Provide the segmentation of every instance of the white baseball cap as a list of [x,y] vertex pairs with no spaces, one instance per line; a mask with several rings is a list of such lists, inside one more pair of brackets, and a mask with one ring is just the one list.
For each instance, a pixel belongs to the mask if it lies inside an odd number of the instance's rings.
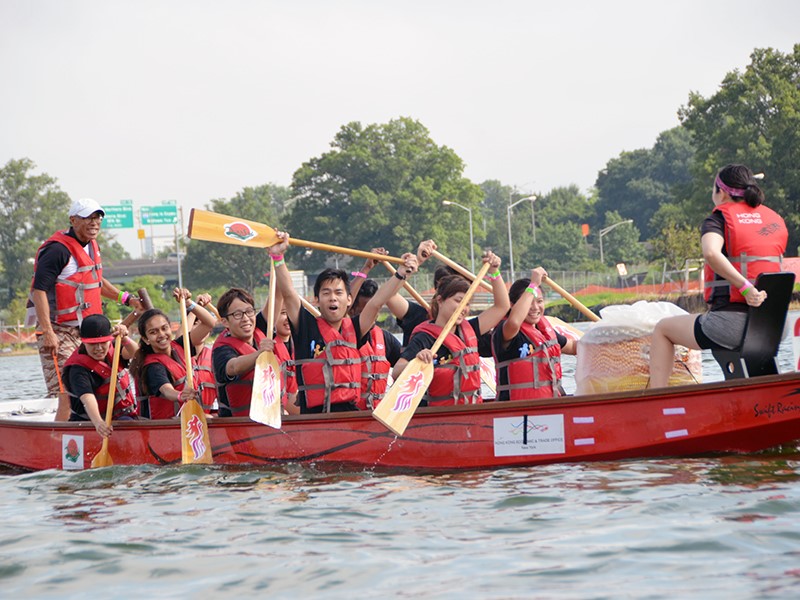
[[99,211],[105,217],[105,212],[99,204],[95,200],[87,198],[82,199],[79,199],[73,202],[69,210],[68,216],[77,216],[86,218]]

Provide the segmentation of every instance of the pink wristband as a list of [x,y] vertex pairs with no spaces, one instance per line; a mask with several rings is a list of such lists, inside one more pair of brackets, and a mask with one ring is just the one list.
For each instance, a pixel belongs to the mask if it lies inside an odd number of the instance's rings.
[[754,285],[748,280],[740,289],[739,287],[739,291],[744,297],[748,293],[751,288],[754,288]]
[[351,276],[355,277],[356,278],[361,278],[366,279],[367,277],[367,275],[365,273],[356,271],[355,272],[351,272]]
[[284,259],[284,255],[283,254],[277,255],[270,254],[271,259],[276,262],[279,262],[283,260]]

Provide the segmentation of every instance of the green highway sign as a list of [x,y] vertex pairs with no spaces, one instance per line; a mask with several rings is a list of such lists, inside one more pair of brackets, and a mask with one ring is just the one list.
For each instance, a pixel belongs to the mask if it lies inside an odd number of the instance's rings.
[[175,201],[165,201],[165,204],[154,206],[145,206],[140,208],[141,225],[172,225],[177,223],[178,219],[178,213]]
[[103,205],[105,216],[102,222],[102,227],[106,229],[134,228],[133,209],[133,204],[132,200],[122,200],[119,205],[113,205],[107,204]]

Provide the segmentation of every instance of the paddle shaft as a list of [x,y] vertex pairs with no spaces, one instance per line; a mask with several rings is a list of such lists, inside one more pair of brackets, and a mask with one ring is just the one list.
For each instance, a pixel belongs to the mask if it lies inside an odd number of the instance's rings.
[[[106,426],[110,426],[113,416],[113,411],[116,394],[116,390],[120,357],[122,336],[117,335],[115,339],[114,352],[112,362],[112,369],[109,393],[107,399],[107,403],[105,419]],[[100,452],[92,459],[91,467],[98,467],[111,466],[113,462],[108,451],[109,438],[104,436]]]
[[464,309],[470,301],[477,288],[490,268],[490,264],[486,261],[481,268],[456,309],[450,317],[439,336],[432,347],[431,351],[434,355],[441,346],[455,324]]
[[193,372],[191,360],[191,341],[189,335],[188,324],[185,299],[182,293],[180,295],[180,303],[181,319],[186,375],[186,385],[188,389],[194,389],[193,376]]
[[[449,258],[443,255],[437,251],[433,251],[433,256],[441,262],[448,266],[469,280],[474,280],[476,276],[468,270]],[[492,292],[492,287],[490,283],[480,278],[478,278],[482,287],[488,291]]]
[[275,315],[276,281],[274,262],[270,257],[270,277],[269,288],[268,307],[269,305],[268,313],[267,334],[271,340],[273,336]]
[[321,314],[318,309],[309,302],[304,297],[300,296],[300,300],[303,306],[307,310],[316,318],[320,317]]
[[565,299],[575,308],[592,321],[600,321],[600,317],[595,314],[572,295],[565,290],[551,279],[549,277],[545,276],[543,280],[547,284]]
[[[403,282],[404,289],[427,311],[430,312],[430,306],[416,290],[406,281]],[[393,276],[396,272],[396,269],[387,261],[380,261]]]

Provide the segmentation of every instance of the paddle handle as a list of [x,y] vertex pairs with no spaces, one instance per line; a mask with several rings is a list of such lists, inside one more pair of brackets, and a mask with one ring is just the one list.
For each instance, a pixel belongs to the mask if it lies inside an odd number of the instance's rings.
[[109,393],[107,400],[107,405],[105,419],[106,425],[110,425],[113,417],[113,409],[115,400],[121,349],[121,341],[123,336],[117,334],[114,344],[114,352],[112,362],[112,369]]
[[587,317],[590,321],[600,321],[600,317],[595,314],[572,295],[565,290],[551,279],[546,276],[542,279],[547,284],[565,299],[575,308]]
[[270,258],[270,277],[269,288],[268,307],[267,336],[272,339],[274,330],[275,312],[276,286],[276,280],[277,280],[274,263],[274,259]]
[[307,300],[304,297],[300,296],[300,300],[303,306],[307,310],[317,319],[321,314],[318,309],[314,306]]
[[[406,281],[402,283],[404,288],[425,310],[430,311],[430,306],[416,290]],[[396,269],[387,261],[381,261],[385,268],[393,275],[396,273]]]
[[194,389],[193,372],[191,360],[191,341],[189,335],[188,324],[185,299],[181,291],[180,298],[180,305],[182,332],[186,373],[186,384],[189,389]]
[[475,277],[472,283],[464,295],[461,301],[456,309],[450,317],[431,349],[433,355],[437,352],[452,329],[463,310],[470,301],[473,295],[483,278],[487,273],[490,267],[490,263],[486,262]]
[[[434,250],[432,255],[441,262],[448,266],[469,280],[473,280],[477,277],[467,269],[462,266],[451,259]],[[490,283],[480,278],[478,278],[482,287],[488,291],[492,292],[492,287]]]
[[203,307],[208,310],[210,312],[215,316],[217,320],[221,320],[220,314],[217,308],[213,303],[210,302]]

